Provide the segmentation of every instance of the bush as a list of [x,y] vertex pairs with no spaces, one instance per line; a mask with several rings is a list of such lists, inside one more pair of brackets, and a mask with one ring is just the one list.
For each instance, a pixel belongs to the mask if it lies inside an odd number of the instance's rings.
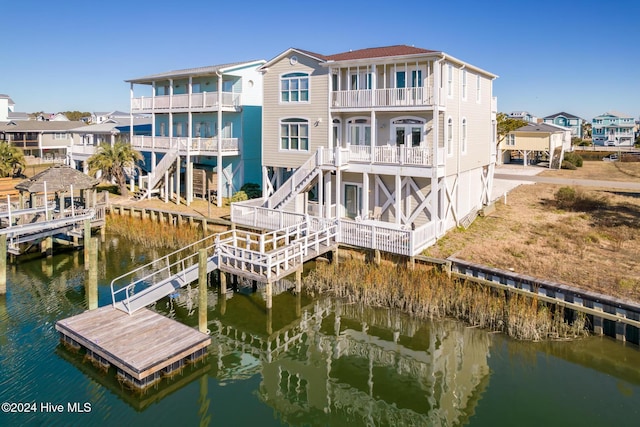
[[262,196],[262,193],[261,188],[259,184],[251,183],[246,183],[241,187],[240,191],[246,193],[246,194],[249,199],[253,199],[258,198]]
[[576,170],[577,168],[574,164],[564,160],[561,165],[561,168],[564,169],[572,170]]
[[230,200],[231,203],[236,202],[245,201],[249,199],[249,198],[245,192],[243,191],[239,191],[235,193]]
[[556,203],[559,208],[564,209],[571,207],[576,202],[577,196],[575,189],[571,187],[561,187],[555,194],[555,199]]
[[583,165],[583,158],[578,154],[574,152],[566,152],[563,160],[572,164],[577,167],[582,167]]

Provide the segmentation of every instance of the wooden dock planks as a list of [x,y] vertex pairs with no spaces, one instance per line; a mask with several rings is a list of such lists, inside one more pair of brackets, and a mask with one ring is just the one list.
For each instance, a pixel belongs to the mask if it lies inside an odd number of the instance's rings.
[[56,330],[74,340],[87,349],[94,352],[134,378],[141,380],[177,361],[181,360],[201,349],[207,347],[211,342],[210,336],[195,329],[163,316],[148,309],[142,309],[130,315],[109,305],[58,321],[56,325]]

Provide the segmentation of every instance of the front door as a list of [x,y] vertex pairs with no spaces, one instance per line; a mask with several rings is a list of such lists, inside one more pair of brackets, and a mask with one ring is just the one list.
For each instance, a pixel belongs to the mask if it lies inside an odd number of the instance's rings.
[[360,215],[362,204],[362,190],[361,186],[354,184],[344,184],[344,197],[345,215],[349,218],[353,219]]
[[349,122],[350,138],[350,145],[362,145],[371,146],[371,127],[367,120],[363,119],[357,119]]

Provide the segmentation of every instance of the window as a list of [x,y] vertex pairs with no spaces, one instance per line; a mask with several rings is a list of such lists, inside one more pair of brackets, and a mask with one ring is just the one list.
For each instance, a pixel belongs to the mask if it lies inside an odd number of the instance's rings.
[[66,140],[67,138],[67,134],[65,133],[54,133],[54,140]]
[[466,154],[467,150],[467,119],[463,117],[461,127],[461,150],[462,154]]
[[309,127],[308,120],[304,119],[292,118],[294,119],[286,119],[281,121],[281,129],[280,133],[281,141],[281,150],[306,151],[309,149]]
[[447,64],[447,92],[449,97],[453,96],[453,68],[452,64]]
[[508,134],[506,137],[506,145],[509,146],[515,146],[515,134]]
[[452,156],[453,152],[453,119],[449,116],[447,123],[447,154]]
[[477,75],[476,78],[476,101],[479,102],[481,101],[481,79],[479,75]]
[[309,79],[308,74],[302,73],[292,73],[281,76],[281,102],[309,102]]
[[466,70],[462,70],[462,99],[465,100],[467,99],[467,72]]
[[412,82],[411,83],[411,87],[415,87],[414,88],[423,86],[422,85],[422,70],[413,70],[411,73]]

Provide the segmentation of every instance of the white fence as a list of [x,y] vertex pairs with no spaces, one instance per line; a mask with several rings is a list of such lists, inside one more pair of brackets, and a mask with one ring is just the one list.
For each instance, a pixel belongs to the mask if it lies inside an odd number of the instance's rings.
[[237,108],[241,103],[241,93],[222,92],[219,100],[218,92],[202,92],[202,93],[167,95],[161,96],[132,98],[131,103],[131,108],[132,112],[148,112],[152,111],[165,112],[171,110],[182,110],[195,109],[195,110],[223,108]]

